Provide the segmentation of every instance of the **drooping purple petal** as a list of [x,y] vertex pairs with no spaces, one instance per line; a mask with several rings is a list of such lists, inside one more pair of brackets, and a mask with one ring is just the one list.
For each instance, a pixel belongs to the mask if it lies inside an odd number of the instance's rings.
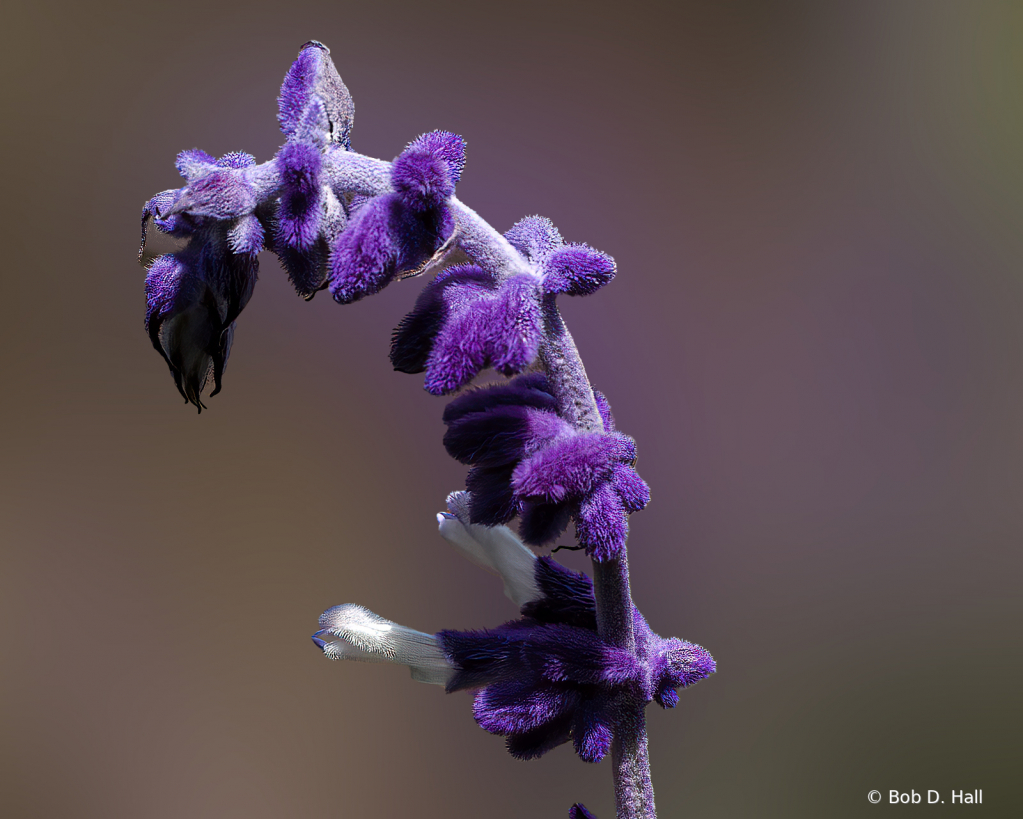
[[532,545],[541,545],[550,543],[560,536],[567,528],[572,510],[570,505],[565,503],[547,503],[542,501],[528,500],[521,503],[520,535],[525,542]]
[[467,475],[466,486],[470,493],[470,514],[473,523],[489,526],[501,525],[510,521],[517,513],[517,502],[511,488],[512,466],[489,467],[485,466],[473,466]]
[[147,311],[146,328],[153,346],[166,360],[181,396],[201,410],[204,406],[200,396],[211,375],[218,391],[221,377],[228,357],[233,336],[233,319],[225,323],[218,308],[217,298],[208,280],[192,261],[180,254],[168,254],[155,260],[146,278]]
[[584,805],[580,803],[576,803],[570,808],[569,819],[597,819],[597,817],[588,810],[586,809]]
[[469,305],[452,311],[449,318],[438,332],[427,360],[425,387],[430,393],[438,395],[448,394],[464,386],[486,367],[491,366],[506,375],[517,373],[527,368],[537,356],[541,334],[541,320],[536,281],[532,277],[523,275],[508,280],[494,293],[480,296]]
[[528,732],[559,718],[575,709],[580,699],[578,690],[572,688],[547,684],[537,685],[537,680],[524,678],[491,685],[479,692],[474,699],[473,710],[474,718],[481,727],[491,733],[505,735]]
[[517,759],[528,760],[538,758],[569,740],[572,720],[571,715],[564,715],[536,729],[524,733],[511,735],[507,738],[506,745],[510,754]]
[[336,301],[346,304],[378,292],[396,275],[400,254],[398,232],[400,228],[400,202],[393,193],[374,198],[358,211],[345,231],[341,235],[330,257],[330,290]]

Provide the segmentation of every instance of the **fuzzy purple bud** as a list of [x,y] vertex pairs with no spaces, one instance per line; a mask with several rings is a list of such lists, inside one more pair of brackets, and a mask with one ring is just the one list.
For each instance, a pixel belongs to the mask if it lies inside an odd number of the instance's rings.
[[551,254],[544,265],[544,291],[550,294],[587,295],[595,292],[613,279],[616,272],[616,266],[612,257],[607,254],[583,244],[572,244],[557,249]]

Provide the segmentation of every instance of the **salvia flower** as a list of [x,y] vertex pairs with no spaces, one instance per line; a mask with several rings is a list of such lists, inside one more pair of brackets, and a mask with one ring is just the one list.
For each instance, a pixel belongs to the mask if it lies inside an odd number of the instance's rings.
[[464,393],[449,404],[443,416],[448,429],[443,442],[451,456],[472,467],[466,481],[472,497],[472,521],[486,525],[504,524],[520,514],[520,534],[527,543],[544,546],[558,537],[574,517],[579,542],[594,559],[605,560],[619,554],[628,534],[628,515],[645,507],[649,500],[649,488],[635,471],[636,448],[633,439],[616,430],[606,399],[595,391],[605,430],[583,433],[559,417],[544,374],[527,374],[504,384]]
[[470,496],[463,492],[449,496],[449,511],[438,515],[441,534],[474,563],[501,576],[507,596],[519,607],[521,617],[489,631],[443,631],[433,636],[397,625],[355,605],[336,606],[323,614],[313,640],[328,658],[397,663],[408,666],[416,680],[445,685],[447,691],[474,690],[473,714],[478,724],[490,733],[505,736],[509,753],[521,759],[535,758],[570,740],[582,760],[596,763],[607,754],[619,725],[625,697],[672,708],[679,698],[675,689],[695,683],[715,670],[714,661],[705,649],[676,638],[664,639],[654,633],[636,608],[632,608],[637,650],[631,652],[609,645],[598,636],[592,584],[586,576],[569,571],[548,557],[537,558],[506,526],[488,527],[470,521]]
[[582,295],[594,292],[615,277],[615,263],[610,256],[580,243],[566,245],[554,225],[547,219],[533,215],[517,222],[504,236],[523,257],[526,272],[507,274],[500,270],[487,270],[476,264],[456,266],[444,271],[425,287],[414,307],[395,331],[390,357],[396,370],[408,373],[426,372],[425,387],[431,394],[445,395],[463,387],[488,366],[508,376],[523,372],[534,363],[543,336],[542,301],[557,294]]

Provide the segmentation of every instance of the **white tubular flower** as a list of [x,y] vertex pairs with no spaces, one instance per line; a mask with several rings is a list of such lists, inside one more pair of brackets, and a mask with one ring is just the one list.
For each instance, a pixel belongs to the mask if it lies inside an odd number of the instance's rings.
[[413,680],[444,686],[455,672],[434,636],[401,626],[355,604],[344,604],[328,609],[318,618],[321,629],[311,638],[328,659],[394,663],[409,666]]
[[437,514],[440,534],[473,563],[500,576],[504,582],[504,594],[519,607],[542,596],[535,577],[536,556],[511,529],[503,525],[491,527],[471,523],[469,515],[469,492],[454,492],[447,497],[448,513]]

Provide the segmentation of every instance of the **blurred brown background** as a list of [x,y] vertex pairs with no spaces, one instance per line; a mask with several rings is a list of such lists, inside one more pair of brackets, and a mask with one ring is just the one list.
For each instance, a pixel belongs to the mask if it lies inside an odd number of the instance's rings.
[[985,791],[970,815],[1019,816],[1023,361],[1023,6],[1017,3],[394,4],[261,1],[227,6],[201,2],[6,5],[3,74],[2,469],[0,473],[0,814],[14,818],[349,817],[561,817],[580,799],[604,819],[614,816],[609,766],[585,766],[563,747],[540,762],[518,763],[472,722],[469,697],[413,683],[401,669],[327,663],[308,641],[323,608],[352,601],[422,630],[491,626],[513,615],[496,582],[456,556],[436,534],[433,516],[465,474],[441,449],[441,403],[387,364],[389,334],[419,290],[408,282],[352,307],[298,300],[270,255],[239,327],[224,390],[200,417],[183,404],[143,332],[143,271],[134,263],[142,202],[178,181],[172,162],[179,149],[248,150],[264,162],[280,144],[274,99],[287,67],[307,38],[325,41],[356,100],[355,150],[390,159],[417,133],[441,127],[466,135],[470,154],[459,195],[502,230],[527,213],[549,215],[569,240],[590,242],[616,256],[620,277],[597,296],[564,304],[593,381],[610,396],[622,428],[636,437],[655,501],[632,521],[633,594],[655,629],[707,645],[720,673],[683,694],[676,712],[650,711],[653,770],[660,815],[667,817],[864,817],[896,809],[866,802],[869,789],[939,789],[948,803],[952,788]]

